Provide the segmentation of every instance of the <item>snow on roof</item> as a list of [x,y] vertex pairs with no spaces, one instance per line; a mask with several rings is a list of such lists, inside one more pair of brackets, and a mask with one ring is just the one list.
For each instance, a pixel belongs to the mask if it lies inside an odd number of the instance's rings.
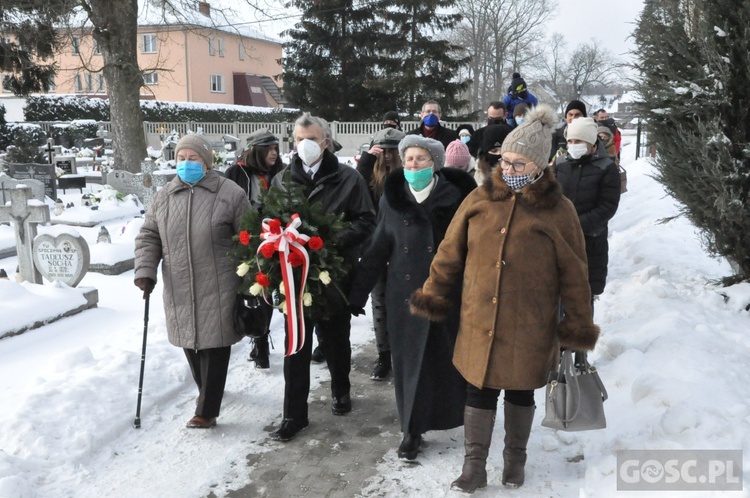
[[626,90],[619,94],[598,94],[584,95],[580,98],[585,102],[590,103],[593,110],[597,110],[603,108],[608,113],[615,113],[619,112],[619,104],[627,104],[640,101],[642,100],[638,92],[631,90]]

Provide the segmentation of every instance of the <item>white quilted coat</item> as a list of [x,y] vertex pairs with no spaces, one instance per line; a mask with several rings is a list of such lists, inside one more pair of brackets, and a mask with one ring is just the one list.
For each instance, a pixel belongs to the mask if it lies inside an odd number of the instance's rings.
[[155,195],[135,244],[135,278],[147,277],[157,281],[157,267],[162,261],[162,277],[164,281],[163,300],[170,343],[181,348],[198,350],[229,346],[239,341],[244,335],[235,331],[232,318],[239,278],[236,274],[237,261],[229,255],[234,245],[231,237],[238,233],[241,219],[250,208],[248,199],[242,188],[211,170],[207,172],[203,179],[192,187],[176,177]]

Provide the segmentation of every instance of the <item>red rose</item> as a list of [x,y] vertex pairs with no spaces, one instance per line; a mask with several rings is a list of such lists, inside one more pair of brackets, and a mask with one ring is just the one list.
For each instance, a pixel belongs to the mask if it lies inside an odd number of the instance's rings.
[[308,246],[313,250],[317,251],[321,249],[324,245],[323,239],[317,236],[314,236],[310,238],[308,242]]
[[281,232],[281,224],[280,220],[276,219],[273,219],[269,221],[269,229],[271,233],[276,234],[280,234]]
[[245,230],[242,230],[239,234],[239,240],[241,244],[246,246],[249,245],[251,237],[249,232]]
[[255,281],[259,284],[264,287],[266,287],[270,285],[270,280],[267,275],[261,272],[257,272],[255,276]]
[[268,243],[270,244],[266,244],[261,247],[261,253],[265,258],[269,258],[273,257],[273,256],[276,251],[276,250],[273,245],[273,244]]
[[289,256],[288,260],[292,267],[296,267],[302,265],[304,261],[304,258],[299,254],[295,252],[294,252],[289,255]]

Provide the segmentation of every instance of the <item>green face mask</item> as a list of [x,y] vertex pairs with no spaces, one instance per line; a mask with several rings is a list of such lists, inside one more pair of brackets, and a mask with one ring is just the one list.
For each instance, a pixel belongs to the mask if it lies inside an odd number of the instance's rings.
[[433,175],[433,166],[416,171],[412,170],[404,169],[404,177],[411,187],[416,191],[421,191],[429,185]]

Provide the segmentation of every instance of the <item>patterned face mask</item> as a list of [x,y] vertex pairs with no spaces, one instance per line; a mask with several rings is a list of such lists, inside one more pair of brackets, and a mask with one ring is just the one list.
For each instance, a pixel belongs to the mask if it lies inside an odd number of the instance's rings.
[[519,190],[530,183],[531,183],[531,174],[519,175],[508,175],[503,172],[502,177],[508,186],[515,191]]

